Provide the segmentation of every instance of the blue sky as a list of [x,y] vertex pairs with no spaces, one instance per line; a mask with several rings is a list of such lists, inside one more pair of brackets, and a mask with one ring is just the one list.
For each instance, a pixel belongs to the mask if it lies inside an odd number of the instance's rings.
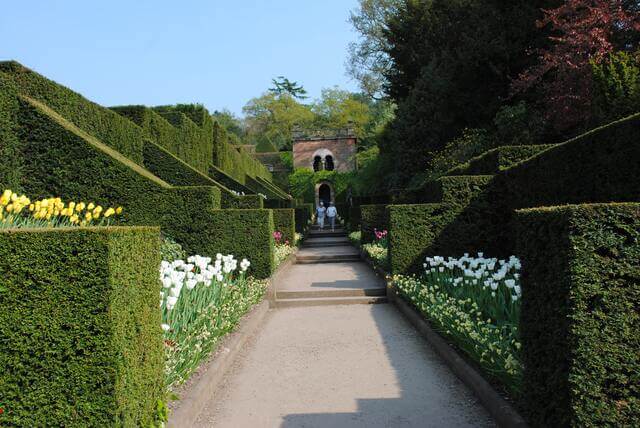
[[227,108],[239,115],[245,102],[269,88],[272,77],[284,75],[303,84],[312,97],[318,97],[322,88],[337,85],[345,89],[356,90],[358,86],[345,75],[347,44],[357,38],[347,21],[349,11],[356,7],[357,0],[182,0],[127,0],[92,1],[62,0],[22,0],[4,2],[0,19],[0,59],[13,59],[105,106],[129,104],[153,105],[198,102],[213,110]]

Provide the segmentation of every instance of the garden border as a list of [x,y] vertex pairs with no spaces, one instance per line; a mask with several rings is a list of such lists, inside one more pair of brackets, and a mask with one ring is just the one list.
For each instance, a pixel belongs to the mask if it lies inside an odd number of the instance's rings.
[[387,281],[387,295],[389,302],[395,305],[398,309],[434,349],[450,369],[474,394],[500,427],[509,427],[525,428],[529,426],[524,419],[510,403],[505,400],[478,371],[464,360],[453,347],[448,344],[429,324],[422,315],[399,295],[389,281]]
[[258,332],[271,309],[275,308],[276,290],[276,281],[286,269],[290,267],[295,259],[295,252],[281,263],[275,271],[267,280],[267,288],[264,299],[243,316],[239,322],[238,327],[223,338],[207,361],[201,365],[192,378],[191,382],[187,381],[184,388],[185,393],[183,397],[173,402],[174,406],[171,410],[167,427],[192,427],[208,402],[212,400],[221,382],[250,337]]

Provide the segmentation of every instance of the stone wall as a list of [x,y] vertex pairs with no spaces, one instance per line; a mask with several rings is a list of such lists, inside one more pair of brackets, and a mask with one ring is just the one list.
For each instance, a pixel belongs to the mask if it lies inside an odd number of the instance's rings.
[[341,172],[348,172],[356,169],[356,137],[346,137],[343,138],[296,140],[293,146],[293,159],[295,168],[313,168],[313,163],[315,155],[319,155],[324,158],[327,154],[331,154],[333,158],[335,170]]

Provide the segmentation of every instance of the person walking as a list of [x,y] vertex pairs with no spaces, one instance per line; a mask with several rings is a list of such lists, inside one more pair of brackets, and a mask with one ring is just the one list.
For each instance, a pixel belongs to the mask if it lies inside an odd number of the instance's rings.
[[337,210],[333,203],[334,202],[330,202],[326,212],[331,228],[332,231],[335,231],[335,222],[337,214]]
[[320,201],[316,211],[317,213],[317,219],[320,230],[324,229],[324,220],[326,212],[326,208],[324,206],[324,202]]

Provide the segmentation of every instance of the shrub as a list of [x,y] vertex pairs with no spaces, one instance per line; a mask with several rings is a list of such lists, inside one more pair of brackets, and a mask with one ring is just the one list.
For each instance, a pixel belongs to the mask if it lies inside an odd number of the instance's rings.
[[158,401],[164,399],[163,376],[163,356],[158,299],[159,229],[148,227],[124,228],[95,228],[12,230],[0,232],[0,298],[4,307],[0,314],[0,363],[3,373],[0,383],[0,408],[4,409],[0,422],[4,426],[150,426]]
[[361,217],[360,221],[362,236],[361,234],[362,243],[370,243],[376,241],[375,229],[388,229],[388,214],[386,209],[387,205],[360,205]]
[[282,209],[273,209],[274,228],[282,234],[282,242],[289,241],[292,245],[296,243],[295,242],[296,225],[295,224],[295,210],[290,208],[286,208]]
[[296,204],[295,209],[295,224],[296,232],[303,234],[306,230],[309,224],[312,220],[314,211],[314,207],[312,203],[306,204]]
[[640,320],[640,215],[640,204],[594,204],[522,210],[518,212],[518,249],[523,265],[523,301],[521,323],[524,362],[523,397],[531,423],[535,426],[638,426],[640,422]]
[[20,186],[21,171],[23,160],[20,154],[20,143],[17,134],[17,117],[19,106],[17,100],[12,94],[8,83],[0,79],[0,142],[0,160],[0,184],[4,184],[4,187],[0,186],[0,188],[11,188],[17,191],[23,190]]

